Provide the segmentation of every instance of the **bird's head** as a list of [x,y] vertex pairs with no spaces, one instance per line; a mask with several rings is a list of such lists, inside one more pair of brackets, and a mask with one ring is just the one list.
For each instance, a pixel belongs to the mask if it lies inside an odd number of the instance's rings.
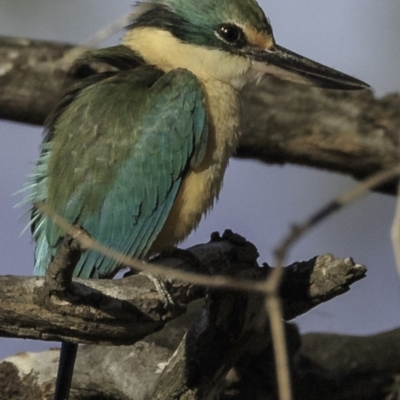
[[137,11],[134,15],[134,21],[129,28],[123,43],[137,52],[149,63],[153,64],[166,71],[177,68],[186,68],[204,79],[218,79],[239,87],[251,78],[269,74],[290,81],[328,88],[341,89],[361,89],[369,86],[354,78],[301,56],[276,44],[270,23],[255,0],[150,0],[138,3]]

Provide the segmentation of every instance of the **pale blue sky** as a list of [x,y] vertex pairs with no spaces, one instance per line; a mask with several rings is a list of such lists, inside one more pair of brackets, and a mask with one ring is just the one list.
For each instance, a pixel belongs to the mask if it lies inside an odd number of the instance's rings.
[[[400,36],[400,2],[396,0],[373,1],[341,0],[269,0],[261,3],[272,23],[277,42],[294,51],[355,76],[369,83],[378,95],[400,90],[400,55],[398,44]],[[368,278],[355,285],[349,293],[316,309],[297,321],[303,331],[329,331],[364,334],[385,330],[399,325],[400,298],[389,235],[395,200],[387,196],[373,194],[332,218],[301,241],[290,255],[290,261],[307,259],[327,251],[338,256],[350,256],[369,267]],[[290,223],[300,221],[318,207],[353,184],[351,179],[337,175],[304,168],[267,166],[247,161],[232,161],[228,170],[223,191],[217,205],[188,240],[189,244],[207,241],[211,232],[231,228],[256,244],[261,254],[260,261],[272,262],[271,250],[287,230]],[[32,275],[32,258],[33,250],[28,233],[18,237],[29,217],[20,217],[24,210],[12,208],[21,198],[12,194],[23,186],[38,154],[41,137],[41,128],[0,121],[0,274]],[[0,0],[0,34],[79,43],[91,36],[94,32],[130,10],[133,0],[68,0]],[[17,352],[50,347],[49,343],[18,340],[0,339],[0,359]]]

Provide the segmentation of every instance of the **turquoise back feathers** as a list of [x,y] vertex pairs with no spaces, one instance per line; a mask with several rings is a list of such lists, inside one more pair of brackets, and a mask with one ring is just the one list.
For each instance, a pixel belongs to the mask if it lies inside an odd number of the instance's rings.
[[[48,134],[34,174],[33,190],[30,199],[33,203],[45,203],[70,223],[81,226],[96,240],[103,244],[132,257],[145,257],[168,215],[187,169],[198,164],[204,155],[207,139],[208,125],[202,88],[196,77],[186,70],[174,70],[166,74],[152,66],[142,64],[139,57],[128,49],[119,46],[110,49],[98,50],[87,55],[89,60],[96,59],[106,63],[109,58],[122,64],[121,70],[87,78],[73,88],[56,109],[49,121]],[[33,209],[33,233],[36,241],[35,262],[35,273],[42,276],[61,244],[64,232],[49,218]],[[84,251],[75,272],[75,277],[104,277],[112,275],[120,268],[116,261],[92,251]]]

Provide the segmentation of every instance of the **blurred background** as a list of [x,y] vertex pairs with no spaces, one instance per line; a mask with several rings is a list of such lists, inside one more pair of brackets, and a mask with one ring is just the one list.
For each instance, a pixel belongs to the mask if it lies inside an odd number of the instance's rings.
[[[400,2],[396,0],[377,1],[373,0],[303,0],[294,2],[289,0],[261,0],[261,5],[272,22],[277,42],[291,50],[352,75],[369,83],[377,96],[400,90],[400,56],[398,41],[400,37]],[[306,236],[290,254],[289,262],[305,260],[328,251],[338,257],[352,257],[369,268],[367,278],[353,286],[350,292],[317,308],[296,320],[303,332],[313,331],[358,334],[370,334],[400,326],[400,292],[389,235],[395,206],[395,199],[386,195],[371,194],[330,219]],[[223,190],[218,203],[202,222],[198,230],[191,235],[183,247],[208,241],[210,233],[228,228],[244,236],[256,245],[260,253],[260,262],[273,262],[272,249],[288,230],[291,223],[301,221],[323,204],[355,184],[352,179],[335,174],[294,166],[267,166],[257,162],[232,160],[228,169]],[[21,195],[12,195],[23,187],[39,153],[42,128],[0,121],[0,274],[31,275],[33,267],[33,246],[29,232],[20,235],[28,220],[27,209],[13,207],[21,200]],[[95,32],[131,10],[133,0],[0,0],[0,35],[5,35],[77,43],[83,42]],[[55,343],[0,338],[0,359],[18,352],[45,349],[59,345]],[[122,36],[121,32],[102,45],[116,44]]]

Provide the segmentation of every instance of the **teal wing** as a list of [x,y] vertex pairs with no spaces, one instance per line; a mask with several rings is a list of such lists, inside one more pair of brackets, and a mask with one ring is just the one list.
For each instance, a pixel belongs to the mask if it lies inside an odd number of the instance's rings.
[[[208,126],[204,96],[201,85],[195,76],[186,70],[178,69],[165,74],[151,66],[144,66],[131,71],[121,72],[97,82],[83,89],[57,112],[35,172],[32,201],[46,203],[69,222],[83,227],[93,238],[103,244],[132,257],[144,257],[164,225],[187,169],[198,165],[204,155],[207,141]],[[35,272],[41,275],[59,248],[64,232],[49,218],[34,211],[33,216],[34,235],[36,242]],[[82,277],[101,277],[113,274],[118,266],[116,261],[93,251],[84,251],[75,270],[75,275]]]

